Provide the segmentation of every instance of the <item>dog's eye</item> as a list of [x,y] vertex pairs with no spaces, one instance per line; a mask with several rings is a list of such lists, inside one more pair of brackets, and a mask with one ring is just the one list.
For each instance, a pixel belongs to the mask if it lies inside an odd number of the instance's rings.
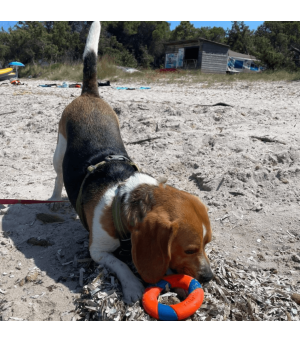
[[198,249],[194,249],[192,250],[186,250],[185,253],[188,254],[194,254],[198,252]]

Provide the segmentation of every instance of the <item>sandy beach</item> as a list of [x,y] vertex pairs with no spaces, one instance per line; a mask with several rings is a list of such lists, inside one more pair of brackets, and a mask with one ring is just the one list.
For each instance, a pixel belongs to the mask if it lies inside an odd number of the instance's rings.
[[[204,83],[180,84],[126,84],[119,82],[111,85],[138,88],[134,90],[117,90],[112,87],[99,87],[100,94],[112,107],[119,117],[122,136],[129,154],[142,170],[156,177],[167,177],[169,185],[196,195],[208,206],[213,232],[213,241],[206,246],[210,254],[227,261],[236,268],[240,265],[247,275],[257,272],[254,285],[249,280],[249,287],[270,287],[274,284],[284,285],[280,290],[286,294],[281,305],[270,305],[282,310],[278,320],[299,320],[300,306],[291,299],[292,294],[300,294],[300,121],[300,82],[240,82],[208,85]],[[53,208],[47,204],[29,205],[0,205],[0,317],[4,320],[78,320],[83,317],[76,314],[76,299],[80,298],[83,289],[79,282],[80,268],[84,268],[84,285],[88,278],[89,262],[79,262],[89,258],[88,235],[70,204],[66,203],[59,208]],[[47,200],[52,194],[55,176],[52,160],[56,145],[58,121],[65,107],[80,94],[81,89],[47,88],[37,87],[49,81],[25,79],[23,86],[14,86],[4,82],[0,82],[0,198]],[[215,312],[192,320],[237,320],[233,315]],[[270,282],[269,286],[258,279],[261,272]],[[221,277],[223,272],[212,263],[213,271]],[[269,320],[267,309],[265,317],[256,314],[262,320]],[[226,269],[224,279],[233,277]],[[44,214],[52,215],[50,223]],[[142,90],[141,85],[152,88]],[[63,195],[67,200],[67,194],[63,189]]]

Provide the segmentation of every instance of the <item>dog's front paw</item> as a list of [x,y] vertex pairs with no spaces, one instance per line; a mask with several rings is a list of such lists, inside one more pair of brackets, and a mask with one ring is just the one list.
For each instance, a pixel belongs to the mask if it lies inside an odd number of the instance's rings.
[[123,295],[123,301],[127,304],[131,304],[141,299],[144,291],[144,287],[141,282],[137,279],[134,282],[126,283],[126,285],[122,285]]
[[[54,203],[50,203],[49,202],[48,207],[51,211],[55,212],[59,211],[62,207],[64,203],[61,203],[58,202]],[[50,197],[49,201],[61,201],[61,199],[59,200],[51,198]]]

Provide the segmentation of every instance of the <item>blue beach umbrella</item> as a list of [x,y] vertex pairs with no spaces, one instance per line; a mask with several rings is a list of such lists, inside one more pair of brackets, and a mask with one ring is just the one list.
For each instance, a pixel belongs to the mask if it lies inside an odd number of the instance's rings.
[[16,62],[11,62],[10,61],[9,66],[20,66],[25,67],[25,65],[23,63],[15,61]]
[[25,66],[24,64],[20,62],[14,61],[15,62],[11,62],[10,61],[9,66],[15,66],[16,68],[16,78],[18,78],[18,67],[25,67]]

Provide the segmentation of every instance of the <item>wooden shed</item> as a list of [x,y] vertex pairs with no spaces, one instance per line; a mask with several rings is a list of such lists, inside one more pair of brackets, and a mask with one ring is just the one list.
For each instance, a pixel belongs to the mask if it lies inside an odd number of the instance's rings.
[[227,45],[201,38],[196,39],[175,41],[164,43],[165,49],[165,68],[201,69],[202,72],[209,73],[218,73],[225,74],[227,69],[228,54],[229,46]]

